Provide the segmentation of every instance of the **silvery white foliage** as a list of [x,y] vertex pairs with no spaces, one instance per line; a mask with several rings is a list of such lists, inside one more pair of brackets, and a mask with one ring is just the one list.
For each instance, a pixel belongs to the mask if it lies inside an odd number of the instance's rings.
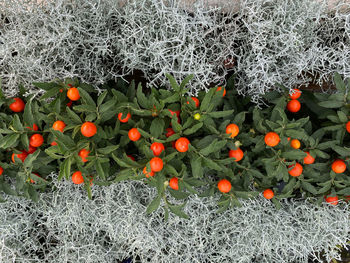
[[[205,89],[209,83],[225,84],[227,70],[222,66],[225,59],[231,57],[235,58],[236,86],[240,94],[253,96],[253,101],[259,102],[260,96],[268,91],[277,89],[276,82],[284,84],[288,88],[308,81],[307,73],[314,75],[318,83],[329,80],[334,72],[339,72],[347,79],[350,75],[350,12],[339,12],[341,8],[350,10],[350,4],[340,0],[334,4],[330,13],[325,0],[314,1],[306,0],[245,0],[228,2],[224,9],[204,5],[207,1],[197,0],[191,9],[191,13],[184,10],[177,0],[131,0],[120,6],[119,0],[48,0],[44,1],[30,0],[26,1],[4,0],[0,4],[0,11],[3,18],[0,22],[0,76],[3,80],[4,88],[7,95],[15,95],[18,83],[24,83],[29,93],[36,92],[30,84],[34,81],[49,81],[55,78],[78,77],[87,83],[99,84],[137,70],[143,71],[150,84],[160,85],[168,83],[163,73],[172,73],[179,83],[187,74],[194,74],[194,78],[191,82],[191,93],[195,94],[200,89]],[[4,16],[10,22],[5,24]],[[224,15],[221,10],[227,11]]]
[[232,262],[232,258],[239,262],[265,262],[307,262],[308,255],[313,255],[318,258],[317,252],[325,250],[328,261],[333,257],[339,257],[334,246],[344,244],[350,233],[349,205],[342,203],[336,207],[325,204],[319,207],[307,201],[296,200],[283,203],[283,209],[277,211],[271,203],[261,197],[257,199],[242,201],[242,207],[229,210],[221,214],[215,214],[217,198],[205,198],[191,197],[184,211],[190,215],[190,220],[181,219],[171,214],[168,222],[164,223],[161,208],[150,216],[145,215],[146,206],[156,195],[155,189],[147,187],[143,182],[124,182],[107,187],[93,186],[93,200],[89,200],[81,187],[68,182],[53,181],[57,191],[41,194],[41,202],[35,203],[19,198],[9,197],[7,202],[0,205],[0,257],[3,262],[94,262],[113,262],[131,256],[139,256],[142,262],[207,262]]

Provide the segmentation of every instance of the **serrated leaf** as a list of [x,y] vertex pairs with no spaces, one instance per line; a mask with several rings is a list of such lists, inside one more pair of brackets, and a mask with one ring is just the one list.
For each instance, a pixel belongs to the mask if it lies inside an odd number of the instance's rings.
[[165,74],[165,75],[168,79],[173,90],[178,93],[180,92],[180,87],[177,83],[177,82],[173,76],[169,74]]
[[203,99],[200,106],[200,110],[201,112],[205,112],[208,108],[214,93],[215,93],[215,89],[213,88],[211,88],[206,94]]
[[218,170],[216,171],[220,171],[222,170],[221,166],[216,163],[215,161],[208,158],[203,158],[203,163],[206,164],[207,167],[211,169]]
[[203,177],[202,160],[203,159],[199,156],[196,158],[191,158],[191,162],[192,174],[194,178],[199,178]]
[[11,134],[7,135],[1,139],[0,146],[0,148],[6,149],[11,147],[16,143],[17,143],[18,140],[20,136],[20,134],[14,133],[15,134]]
[[186,213],[185,214],[182,210],[185,204],[179,205],[172,205],[168,204],[168,206],[171,212],[182,218],[187,219],[189,219],[189,217]]
[[283,158],[294,160],[299,160],[304,158],[308,155],[306,153],[298,149],[293,149],[295,150],[285,151],[287,152],[282,152],[282,154],[281,154]]
[[178,190],[174,190],[169,188],[168,190],[173,197],[179,200],[182,200],[187,198],[190,194],[186,192],[183,192]]
[[34,123],[34,119],[32,111],[32,99],[30,99],[25,105],[23,116],[24,123],[26,123],[29,127],[33,127]]
[[112,154],[112,158],[116,161],[119,166],[127,168],[131,168],[134,166],[132,165],[127,163],[123,160],[119,158],[113,153]]
[[38,149],[33,153],[28,155],[25,160],[24,162],[24,166],[27,167],[31,167],[33,162],[34,161],[35,161],[38,156],[40,152],[40,149]]
[[344,157],[349,156],[350,156],[350,149],[346,147],[341,147],[337,145],[333,145],[332,148],[332,149],[340,155]]
[[303,189],[315,195],[317,195],[318,191],[317,190],[313,185],[308,182],[304,181],[301,181],[301,185]]
[[103,93],[98,96],[97,102],[97,106],[100,106],[103,102],[108,93],[108,92],[106,89]]
[[303,131],[297,130],[286,130],[286,135],[292,138],[299,139],[305,139],[307,138],[307,134],[302,130]]
[[82,87],[78,87],[78,90],[81,97],[84,103],[85,104],[94,106],[96,109],[96,104],[95,102],[89,94],[89,93],[85,91]]
[[29,148],[29,142],[28,135],[25,133],[20,135],[22,136],[20,137],[22,144],[24,148],[24,149],[28,150]]
[[337,114],[340,121],[345,123],[346,122],[348,121],[348,117],[346,115],[343,111],[337,111]]
[[52,97],[57,96],[57,93],[58,95],[60,89],[62,88],[58,86],[57,86],[55,87],[54,87],[46,91],[40,98],[40,100],[42,100],[47,99]]
[[95,107],[92,105],[82,104],[84,105],[79,105],[73,106],[73,109],[78,112],[84,112],[82,113],[91,112],[96,112],[96,107]]
[[112,152],[113,152],[119,148],[119,145],[109,145],[111,146],[107,146],[103,148],[99,148],[96,150],[100,153],[108,155],[109,154]]
[[216,138],[212,143],[205,148],[200,150],[200,154],[207,156],[211,153],[219,151],[224,148],[227,142],[227,140],[224,140],[218,141]]
[[146,97],[142,91],[142,85],[143,84],[139,83],[136,94],[137,98],[137,101],[140,106],[145,109],[149,109],[150,107],[148,99]]
[[82,122],[82,121],[79,116],[68,107],[66,107],[66,109],[68,116],[72,121],[75,124],[81,124]]
[[57,87],[61,88],[58,83],[51,82],[47,83],[48,82],[33,82],[32,84],[36,87],[46,91],[51,90],[53,88]]
[[23,129],[24,129],[20,119],[18,115],[16,113],[13,118],[13,128],[17,131],[23,131]]

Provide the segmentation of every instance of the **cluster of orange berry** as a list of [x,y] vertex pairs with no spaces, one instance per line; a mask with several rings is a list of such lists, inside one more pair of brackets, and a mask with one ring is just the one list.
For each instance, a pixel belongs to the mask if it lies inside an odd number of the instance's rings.
[[293,94],[289,95],[290,100],[291,99],[287,104],[287,109],[291,112],[295,113],[299,111],[301,107],[301,105],[298,99],[301,95],[301,91],[298,89],[294,89],[293,92]]

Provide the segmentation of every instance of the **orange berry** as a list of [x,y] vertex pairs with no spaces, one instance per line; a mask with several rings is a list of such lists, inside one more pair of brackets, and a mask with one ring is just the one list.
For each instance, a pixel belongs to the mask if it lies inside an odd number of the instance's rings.
[[86,149],[81,149],[78,154],[81,158],[84,163],[88,161],[86,158],[89,154],[91,152]]
[[274,132],[270,132],[266,134],[264,140],[266,144],[267,145],[271,147],[273,147],[279,144],[280,140],[280,138],[278,134]]
[[175,146],[176,150],[178,150],[180,152],[184,152],[188,151],[188,147],[189,143],[190,143],[188,139],[184,137],[182,137],[177,140],[176,139]]
[[232,150],[232,148],[229,152],[229,157],[234,158],[235,158],[236,163],[237,162],[240,161],[243,157],[244,153],[243,152],[240,148],[235,149],[237,150]]
[[87,122],[83,123],[81,127],[81,131],[82,135],[86,137],[90,137],[94,136],[97,132],[97,128],[95,124],[91,122]]
[[71,178],[73,183],[76,184],[82,184],[84,181],[84,177],[83,179],[82,173],[81,171],[77,171],[73,173],[72,178]]
[[119,113],[118,116],[119,121],[123,123],[127,123],[129,119],[131,116],[131,114],[129,113],[127,113],[126,117],[122,119],[122,117],[123,113]]
[[76,101],[80,99],[80,97],[79,90],[77,88],[73,87],[72,87],[68,89],[67,93],[67,97],[72,101]]
[[10,109],[14,112],[22,112],[24,110],[25,106],[25,105],[24,101],[20,98],[13,98],[15,102],[11,103],[9,106]]
[[[195,106],[198,107],[200,103],[198,98],[194,97],[191,97],[191,99],[195,102]],[[189,100],[188,102],[187,100],[187,104],[190,104]]]
[[175,135],[175,131],[171,128],[168,128],[166,129],[167,133],[165,134],[167,138],[168,137],[169,137],[173,135],[174,133]]
[[274,197],[274,193],[271,189],[267,189],[263,191],[263,195],[267,200],[268,198],[268,200],[273,198]]
[[335,206],[336,205],[338,204],[338,196],[333,196],[335,197],[330,196],[326,197],[326,196],[324,197],[326,202],[331,204]]
[[349,134],[350,132],[350,122],[349,120],[346,124],[346,129]]
[[66,126],[66,125],[63,121],[59,120],[57,121],[55,121],[52,126],[53,129],[56,130],[61,131],[63,134],[63,131]]
[[295,149],[299,149],[301,145],[300,141],[298,139],[295,139],[291,140],[291,144],[290,142],[291,147]]
[[311,156],[309,152],[304,152],[308,155],[303,159],[304,164],[310,164],[314,163],[315,159],[315,158]]
[[234,124],[229,124],[228,126],[227,124],[226,130],[226,134],[229,134],[231,139],[232,138],[233,138],[237,136],[239,132],[239,128],[238,125]]
[[296,177],[300,176],[302,173],[303,169],[302,165],[296,162],[295,165],[289,165],[288,168],[290,168],[295,167],[287,172],[291,175],[291,176]]
[[37,131],[38,130],[38,126],[35,124],[33,124],[33,127],[29,127],[29,126],[26,127],[27,129]]
[[219,181],[217,186],[218,186],[219,191],[223,193],[227,193],[230,192],[232,186],[231,185],[230,181],[227,180],[227,179],[223,179]]
[[19,158],[23,163],[28,155],[27,152],[22,150],[21,152],[23,152],[18,154],[13,153],[12,156],[12,158],[11,158],[14,164],[15,162],[15,156]]
[[44,140],[43,136],[40,134],[35,134],[30,137],[29,142],[30,146],[35,147],[39,147],[43,144]]
[[73,102],[71,101],[69,101],[66,105],[66,106],[71,107]]
[[[30,183],[32,183],[32,184],[36,182],[34,180],[30,178]],[[41,176],[37,173],[32,173],[34,174],[39,177]]]
[[178,182],[178,178],[176,177],[174,177],[170,179],[169,181],[169,185],[173,190],[177,190],[179,189]]
[[290,100],[287,104],[287,109],[291,112],[295,113],[299,111],[301,107],[301,105],[299,101],[294,99],[295,100]]
[[131,141],[138,141],[141,137],[141,135],[137,128],[133,128],[129,130],[128,135],[128,136]]
[[163,144],[158,142],[154,142],[150,147],[150,149],[154,152],[152,153],[156,156],[158,156],[162,153],[161,152],[165,150],[165,149]]
[[143,172],[147,178],[151,176],[153,177],[155,174],[153,171],[149,172],[147,171],[147,167],[144,167]]
[[54,141],[50,144],[53,146],[56,146],[57,144],[58,143]]
[[2,175],[4,170],[0,165],[0,175]]
[[293,100],[298,99],[301,95],[301,91],[298,89],[293,89],[294,93],[289,95],[289,97]]
[[346,165],[344,161],[340,159],[338,159],[333,162],[331,168],[332,166],[332,170],[336,173],[343,173],[346,169]]
[[163,168],[163,163],[162,159],[158,157],[155,157],[151,159],[150,164],[151,170],[154,172],[158,172],[162,170]]
[[[220,86],[215,90],[217,91],[221,91],[222,89],[222,87]],[[223,98],[226,94],[226,90],[224,87],[223,92]]]

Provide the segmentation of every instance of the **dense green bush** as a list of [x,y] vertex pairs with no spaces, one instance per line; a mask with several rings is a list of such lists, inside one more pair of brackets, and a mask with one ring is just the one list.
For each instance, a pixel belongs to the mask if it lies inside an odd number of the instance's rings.
[[[47,91],[39,100],[31,96],[26,98],[23,112],[13,113],[8,105],[14,110],[13,100],[1,96],[0,163],[4,171],[1,181],[1,189],[5,194],[22,195],[37,200],[37,191],[46,189],[48,175],[58,172],[58,179],[72,179],[77,183],[83,183],[91,199],[91,184],[107,185],[124,180],[144,180],[157,189],[158,195],[149,205],[147,211],[152,212],[162,203],[167,215],[168,209],[182,217],[189,217],[181,211],[185,204],[178,204],[181,200],[185,201],[189,195],[212,196],[218,189],[223,193],[219,203],[221,211],[233,205],[240,205],[239,198],[253,198],[266,189],[272,189],[274,197],[270,200],[277,206],[282,198],[316,196],[321,203],[326,195],[337,198],[334,203],[350,194],[350,178],[346,169],[349,162],[350,149],[346,146],[349,139],[349,81],[346,85],[338,75],[334,75],[338,93],[328,95],[305,92],[301,94],[302,109],[294,113],[288,112],[290,97],[287,91],[283,94],[271,92],[265,96],[266,102],[272,106],[260,109],[250,102],[250,98],[237,97],[233,76],[225,88],[213,88],[198,95],[198,108],[195,101],[186,95],[188,88],[186,84],[192,76],[187,77],[179,86],[171,76],[167,74],[173,90],[157,89],[143,90],[140,84],[136,89],[134,82],[129,86],[120,80],[113,86],[103,86],[104,91],[100,94],[90,85],[67,79],[63,82],[34,83],[38,87]],[[150,147],[155,142],[163,144],[165,148],[156,158]],[[239,129],[238,136],[227,134],[228,124],[236,124]],[[57,119],[67,124],[61,132],[52,128]],[[238,148],[242,150],[243,160],[237,160],[229,156],[229,152],[236,153]],[[278,145],[271,147],[267,139],[275,131]],[[300,149],[291,148],[289,137],[302,143]],[[311,164],[305,164],[306,151],[317,160]],[[136,128],[140,136],[133,142],[129,131]],[[188,148],[180,149],[181,138],[187,138],[189,142]],[[178,189],[172,184],[168,187],[170,178],[178,177]],[[153,177],[147,175],[157,169],[157,165],[162,165]],[[336,159],[343,159],[337,168],[334,163]],[[73,103],[67,97],[74,99],[71,95],[79,95]],[[173,134],[169,137],[169,126],[174,130]],[[88,156],[81,153],[82,148],[88,151]],[[34,124],[38,126],[38,130],[30,129]],[[122,122],[129,112],[131,117]],[[71,174],[79,170],[83,175],[75,174]],[[40,147],[30,150],[30,145]],[[133,155],[134,161],[127,155]],[[176,149],[171,146],[174,142]]]

